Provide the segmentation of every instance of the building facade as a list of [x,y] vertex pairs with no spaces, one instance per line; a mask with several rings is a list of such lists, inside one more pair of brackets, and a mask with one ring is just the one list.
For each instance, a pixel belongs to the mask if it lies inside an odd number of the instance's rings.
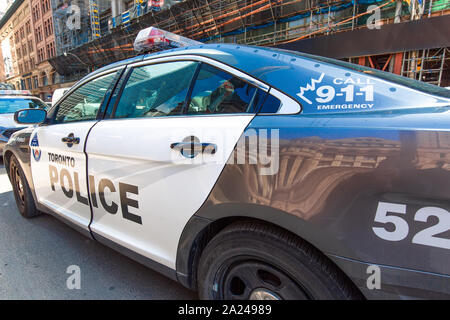
[[40,96],[43,100],[50,101],[53,91],[58,87],[57,83],[57,75],[55,71],[48,61],[48,60],[56,55],[55,38],[54,32],[52,8],[51,5],[50,0],[28,0],[30,5],[32,18],[31,21],[33,27],[36,51],[36,61],[32,76],[37,85],[37,88],[33,89],[33,93]]
[[2,58],[3,62],[2,67],[1,82],[7,82],[13,84],[17,90],[32,85],[31,80],[31,70],[34,69],[34,64],[36,60],[34,41],[32,32],[30,7],[28,1],[16,1],[8,9],[1,21],[0,38],[2,46]]
[[52,9],[50,0],[16,0],[11,6],[0,21],[0,37],[2,62],[0,68],[0,82],[6,82],[14,85],[15,89],[23,89],[30,90],[32,94],[39,97],[45,101],[50,101],[54,90],[60,87],[58,75],[48,60],[56,56],[55,36]]

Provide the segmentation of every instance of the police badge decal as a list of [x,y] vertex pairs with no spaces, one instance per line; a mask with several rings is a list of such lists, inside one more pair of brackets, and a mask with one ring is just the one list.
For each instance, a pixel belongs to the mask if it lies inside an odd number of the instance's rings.
[[33,156],[36,161],[39,161],[41,157],[41,150],[37,147],[39,147],[39,144],[37,134],[35,134],[35,135],[31,141],[30,147],[31,145],[32,149],[32,152]]

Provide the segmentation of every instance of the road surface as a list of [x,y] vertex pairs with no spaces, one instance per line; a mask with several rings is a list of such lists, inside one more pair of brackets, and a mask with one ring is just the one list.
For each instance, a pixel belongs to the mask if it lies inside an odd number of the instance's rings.
[[[17,209],[11,187],[3,164],[0,159],[0,299],[197,299],[197,295],[175,282],[145,267],[101,244],[82,235],[51,216],[45,215],[31,219],[22,218]],[[66,281],[73,274],[66,273],[69,266],[78,266],[80,271],[80,289],[68,289]],[[69,281],[73,285],[77,286],[75,281]]]

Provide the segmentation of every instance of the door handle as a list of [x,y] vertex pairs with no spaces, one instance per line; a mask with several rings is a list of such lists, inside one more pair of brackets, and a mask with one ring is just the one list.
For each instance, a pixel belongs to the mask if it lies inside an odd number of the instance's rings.
[[61,140],[62,142],[67,144],[68,147],[72,147],[73,144],[79,144],[80,142],[80,138],[78,137],[74,137],[74,135],[75,134],[71,133],[66,137],[63,137]]
[[80,138],[76,137],[64,137],[60,140],[62,140],[62,142],[69,144],[79,144],[80,140]]
[[188,158],[194,158],[199,152],[204,153],[215,154],[217,150],[217,145],[212,143],[204,143],[192,141],[193,142],[186,142],[182,141],[184,142],[180,142],[172,143],[170,146],[171,149],[179,151],[182,155]]

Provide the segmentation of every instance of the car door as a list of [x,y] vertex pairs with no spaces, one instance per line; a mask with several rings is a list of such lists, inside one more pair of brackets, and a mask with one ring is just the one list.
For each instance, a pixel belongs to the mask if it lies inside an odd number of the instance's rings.
[[[256,97],[268,89],[259,82],[260,89],[250,83],[246,75],[239,73],[245,80],[207,63],[196,61],[170,61],[137,66],[131,69],[129,77],[113,113],[112,119],[100,121],[91,131],[87,144],[89,185],[92,194],[93,218],[90,228],[96,238],[111,241],[171,268],[175,268],[176,251],[181,233],[189,218],[198,210],[209,194],[242,133],[254,116],[254,109],[257,104]],[[229,67],[219,65],[231,72]]]
[[111,88],[118,75],[118,70],[95,77],[81,84],[59,103],[49,114],[48,124],[37,127],[33,132],[30,144],[32,150],[31,161],[32,175],[37,201],[54,212],[62,216],[79,227],[87,230],[91,217],[87,190],[86,169],[86,157],[84,151],[85,142],[89,131],[96,122],[100,107],[105,102],[105,95]]

